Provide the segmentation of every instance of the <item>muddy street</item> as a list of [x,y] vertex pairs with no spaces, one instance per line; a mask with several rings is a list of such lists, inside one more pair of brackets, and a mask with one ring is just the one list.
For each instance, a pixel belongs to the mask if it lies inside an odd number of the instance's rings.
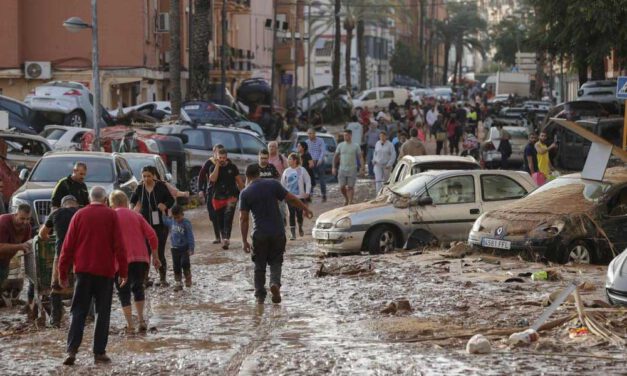
[[[113,361],[110,365],[94,366],[90,352],[92,323],[88,325],[76,366],[69,368],[61,365],[69,320],[65,314],[62,329],[38,328],[19,313],[19,308],[2,309],[0,324],[0,352],[4,361],[0,365],[1,374],[226,374],[335,374],[339,375],[420,374],[507,374],[520,373],[613,374],[624,373],[627,358],[624,351],[592,336],[569,339],[568,323],[540,335],[540,340],[528,347],[509,348],[506,336],[491,336],[492,354],[471,356],[464,351],[468,337],[455,337],[463,330],[489,330],[520,327],[522,331],[542,313],[544,299],[574,279],[587,280],[590,286],[583,297],[584,301],[603,300],[604,267],[555,267],[560,281],[532,281],[527,273],[546,269],[546,265],[526,262],[515,256],[505,257],[475,254],[460,256],[442,249],[416,250],[373,256],[368,255],[322,258],[309,235],[289,242],[283,272],[283,303],[258,306],[253,297],[253,264],[241,248],[241,241],[237,238],[228,252],[212,244],[206,212],[201,208],[188,211],[187,216],[192,220],[198,240],[197,252],[192,258],[194,286],[179,293],[170,288],[151,287],[147,290],[149,330],[145,335],[126,335],[118,300],[114,295],[111,331],[107,350]],[[328,203],[313,205],[316,213],[338,206],[339,196],[333,192]],[[551,318],[556,319],[575,312],[571,303],[566,303]],[[365,197],[367,188],[362,181],[360,196]],[[307,222],[308,231],[314,222]]]

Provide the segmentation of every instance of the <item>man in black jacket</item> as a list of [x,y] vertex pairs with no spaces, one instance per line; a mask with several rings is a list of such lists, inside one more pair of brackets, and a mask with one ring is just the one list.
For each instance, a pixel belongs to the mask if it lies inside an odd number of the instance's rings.
[[51,204],[52,208],[57,208],[61,207],[61,200],[66,196],[70,195],[75,197],[78,204],[82,207],[89,205],[89,195],[87,187],[84,182],[87,171],[87,165],[83,162],[76,162],[71,175],[59,180],[54,189],[52,195],[52,202]]

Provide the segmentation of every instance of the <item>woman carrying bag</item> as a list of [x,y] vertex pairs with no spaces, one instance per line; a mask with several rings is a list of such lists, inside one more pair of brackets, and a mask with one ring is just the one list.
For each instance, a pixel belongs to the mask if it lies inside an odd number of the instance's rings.
[[167,267],[165,256],[165,248],[168,235],[168,228],[165,226],[163,217],[166,215],[168,210],[174,205],[175,201],[168,189],[165,183],[157,179],[159,173],[154,166],[145,166],[142,170],[142,182],[137,188],[131,198],[131,204],[134,210],[142,214],[144,218],[150,224],[157,234],[158,240],[158,254],[161,265],[159,269],[160,283],[161,287],[167,287],[166,273]]

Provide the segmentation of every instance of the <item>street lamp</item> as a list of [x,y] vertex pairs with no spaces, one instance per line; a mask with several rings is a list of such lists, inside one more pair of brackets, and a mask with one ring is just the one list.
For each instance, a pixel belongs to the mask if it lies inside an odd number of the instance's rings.
[[63,26],[70,32],[79,32],[86,29],[92,29],[92,75],[93,97],[93,118],[94,134],[93,149],[99,150],[100,123],[101,117],[101,112],[100,99],[101,93],[99,71],[99,58],[98,35],[97,8],[97,0],[91,0],[92,20],[92,25],[88,24],[79,17],[72,17],[63,22]]

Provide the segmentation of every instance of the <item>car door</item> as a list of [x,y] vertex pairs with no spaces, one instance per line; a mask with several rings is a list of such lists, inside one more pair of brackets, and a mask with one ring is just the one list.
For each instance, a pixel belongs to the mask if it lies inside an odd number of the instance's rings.
[[86,130],[80,130],[82,131],[77,131],[71,139],[68,145],[64,145],[67,149],[65,150],[81,150],[82,138],[87,132]]
[[383,108],[387,108],[392,99],[394,99],[394,91],[391,89],[387,89],[379,91],[380,96],[380,100],[378,102],[379,106]]
[[364,97],[362,104],[364,108],[367,107],[371,110],[376,105],[378,100],[377,95],[377,91],[373,90],[373,91],[368,92]]
[[188,137],[188,141],[185,145],[185,148],[187,156],[187,168],[191,170],[195,169],[199,170],[208,158],[211,156],[212,152],[211,144],[209,138],[209,131],[205,129],[193,129],[185,129],[180,132]]
[[432,205],[418,207],[412,218],[412,223],[420,223],[441,242],[467,239],[468,233],[473,224],[481,212],[475,177],[471,174],[448,177],[431,184],[428,188],[428,192],[422,196],[430,195],[433,201]]
[[238,138],[236,133],[223,130],[212,129],[210,132],[211,146],[219,144],[223,146],[226,150],[228,154],[228,158],[237,166],[241,173],[245,172],[245,168],[247,167],[246,161],[243,156],[241,149],[239,145]]
[[497,209],[504,204],[524,197],[528,192],[523,186],[510,177],[502,175],[491,174],[481,174],[480,179],[481,211],[485,212]]

